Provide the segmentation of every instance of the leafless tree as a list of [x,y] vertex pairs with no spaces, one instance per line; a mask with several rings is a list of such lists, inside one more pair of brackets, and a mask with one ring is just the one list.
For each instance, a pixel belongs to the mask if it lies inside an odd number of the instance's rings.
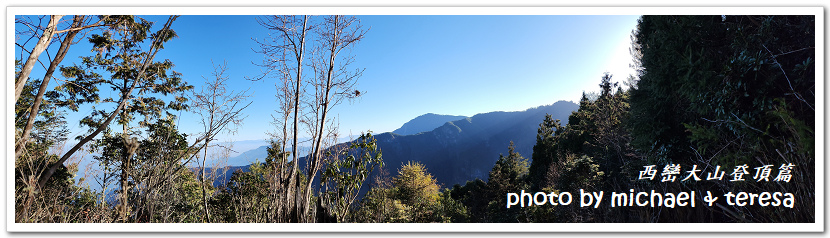
[[[280,107],[274,111],[278,114],[272,116],[272,124],[278,129],[270,133],[271,138],[276,138],[272,143],[272,147],[276,145],[279,146],[280,151],[284,151],[287,147],[287,139],[293,137],[293,132],[289,129],[291,115],[293,114],[294,106],[293,100],[294,96],[294,85],[293,80],[283,80],[274,84],[277,90],[276,100]],[[288,161],[289,152],[281,152],[276,159],[269,169],[268,181],[271,200],[269,216],[281,222],[285,210],[284,203],[284,198],[287,187],[286,185],[291,173],[286,173]],[[277,71],[280,77],[286,79],[291,79],[291,73],[288,66],[284,65]]]
[[[280,197],[284,202],[276,207],[278,221],[314,222],[311,201],[313,187],[312,183],[325,162],[324,150],[337,142],[337,128],[334,117],[330,115],[331,109],[345,100],[361,96],[360,91],[353,89],[363,70],[350,70],[355,58],[347,53],[351,46],[362,40],[366,32],[361,26],[358,18],[343,16],[269,16],[258,19],[259,24],[274,33],[264,41],[257,41],[261,47],[257,52],[264,55],[264,60],[259,65],[265,69],[262,75],[256,80],[271,76],[277,78],[277,100],[279,104],[278,115],[273,116],[277,130],[273,137],[279,137],[284,149],[287,141],[292,141],[291,151],[292,161],[287,171],[275,166],[271,188],[273,197]],[[299,181],[298,177],[300,160],[299,147],[299,132],[301,125],[310,138],[311,150],[306,158],[305,181]],[[288,153],[283,153],[281,166],[287,161],[285,157]],[[310,75],[303,74],[305,68],[312,71]]]
[[[257,19],[258,23],[275,34],[262,41],[257,41],[261,48],[257,51],[266,57],[260,65],[266,69],[262,78],[275,72],[282,82],[293,82],[294,89],[285,89],[285,97],[281,97],[283,115],[293,114],[293,120],[290,124],[293,128],[291,136],[292,145],[292,164],[288,178],[284,199],[286,207],[280,215],[280,220],[288,218],[292,213],[298,215],[294,219],[299,220],[295,198],[298,176],[298,144],[300,109],[300,98],[302,94],[303,78],[303,62],[306,56],[306,35],[314,28],[310,22],[310,16],[268,16]],[[285,129],[283,135],[288,136]],[[289,140],[286,136],[283,141]]]
[[[314,88],[314,97],[307,104],[310,109],[309,132],[312,136],[312,151],[307,161],[308,165],[307,170],[309,181],[312,181],[324,162],[324,150],[335,143],[338,136],[337,129],[334,125],[334,117],[329,114],[333,108],[347,99],[351,99],[361,96],[360,92],[354,89],[358,79],[362,74],[363,69],[351,70],[351,65],[354,61],[354,57],[345,51],[364,38],[367,30],[362,28],[360,22],[356,17],[350,16],[332,15],[334,16],[324,16],[320,25],[315,31],[316,47],[311,64],[314,74],[311,84]],[[304,214],[309,213],[312,186],[308,186],[303,197],[304,204]]]
[[205,83],[200,92],[194,93],[191,99],[193,107],[201,117],[201,123],[204,129],[200,137],[204,142],[202,150],[204,155],[202,159],[200,178],[202,185],[202,204],[205,210],[207,222],[211,221],[210,215],[207,204],[207,198],[205,184],[209,182],[206,179],[206,161],[208,157],[208,151],[211,147],[211,143],[219,133],[227,132],[233,134],[242,123],[245,117],[241,112],[251,104],[251,101],[243,106],[241,104],[250,96],[247,91],[235,92],[227,89],[227,82],[229,78],[225,74],[227,67],[227,62],[220,65],[214,65],[213,79],[209,79],[205,78]]

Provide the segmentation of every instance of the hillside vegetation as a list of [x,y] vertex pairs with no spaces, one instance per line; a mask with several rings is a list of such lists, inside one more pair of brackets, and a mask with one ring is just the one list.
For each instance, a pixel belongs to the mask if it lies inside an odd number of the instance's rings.
[[[162,28],[135,16],[73,17],[73,28],[56,31],[54,25],[44,25],[37,35],[72,42],[78,29],[102,29],[83,36],[95,45],[83,65],[59,66],[60,73],[69,80],[53,90],[47,90],[51,72],[38,81],[27,76],[34,62],[17,58],[15,111],[14,222],[123,222],[127,223],[314,222],[620,222],[697,223],[768,222],[815,223],[816,217],[816,132],[816,86],[815,16],[642,16],[632,36],[632,54],[639,74],[615,83],[609,73],[595,79],[550,79],[555,80],[596,80],[596,92],[585,92],[578,104],[563,101],[519,112],[490,112],[462,118],[428,115],[439,119],[415,119],[394,133],[365,133],[352,142],[337,144],[330,108],[363,94],[352,87],[363,71],[350,69],[349,46],[360,42],[366,32],[355,18],[344,16],[267,16],[258,20],[275,38],[262,41],[263,67],[279,74],[276,81],[279,89],[273,134],[262,161],[238,170],[214,185],[215,171],[205,171],[206,148],[215,146],[214,136],[242,122],[241,112],[246,108],[246,92],[227,92],[223,65],[215,66],[214,77],[198,92],[173,69],[173,62],[153,58],[166,42],[175,39],[172,15]],[[93,150],[105,173],[94,179],[114,193],[91,190],[74,183],[77,164],[67,163],[83,145]],[[183,134],[174,122],[178,111],[199,112],[205,131],[192,135]],[[66,123],[79,123],[88,131],[75,138],[80,142],[68,152],[49,149],[68,141]],[[537,192],[552,200],[556,194],[572,193],[571,205],[553,205],[518,199],[536,199]],[[579,206],[582,191],[606,194],[602,206]],[[62,113],[78,113],[79,104],[95,105],[80,121],[66,122]],[[301,129],[309,131],[308,154],[299,154],[297,148]],[[640,205],[639,193],[647,194],[650,205]],[[61,57],[44,60],[44,64],[60,65]],[[200,168],[186,168],[192,162],[203,164]],[[52,23],[62,16],[46,16]]]

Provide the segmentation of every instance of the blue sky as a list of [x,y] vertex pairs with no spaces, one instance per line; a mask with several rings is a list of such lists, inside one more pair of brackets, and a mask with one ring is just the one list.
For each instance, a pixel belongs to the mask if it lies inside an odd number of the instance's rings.
[[[352,49],[355,68],[366,68],[356,88],[366,94],[357,100],[339,105],[333,113],[339,123],[341,135],[356,134],[368,130],[378,133],[392,131],[411,119],[426,113],[470,116],[491,111],[518,111],[563,100],[577,102],[583,92],[596,91],[603,72],[611,72],[616,80],[623,80],[632,72],[628,66],[631,58],[628,52],[631,31],[636,27],[637,16],[391,16],[367,15],[358,17],[365,28],[371,27],[364,39]],[[263,39],[269,33],[255,21],[256,16],[212,16],[184,15],[171,26],[180,36],[169,42],[156,59],[170,59],[186,81],[198,88],[212,72],[212,63],[226,62],[233,90],[250,90],[252,105],[244,112],[248,117],[236,135],[220,135],[220,141],[268,139],[265,132],[272,129],[270,114],[276,109],[274,79],[250,81],[244,78],[257,75],[262,69],[252,63],[260,61],[264,57],[251,49],[257,47],[252,38]],[[185,111],[181,116],[180,131],[194,134],[200,130],[197,119]],[[70,65],[83,55],[89,55],[90,46],[85,41],[73,47],[63,64]],[[78,131],[77,121],[89,108],[82,108],[80,112],[66,115],[73,138]],[[166,16],[144,16],[155,23],[157,29],[166,20]],[[31,77],[42,77],[43,67],[37,66]]]

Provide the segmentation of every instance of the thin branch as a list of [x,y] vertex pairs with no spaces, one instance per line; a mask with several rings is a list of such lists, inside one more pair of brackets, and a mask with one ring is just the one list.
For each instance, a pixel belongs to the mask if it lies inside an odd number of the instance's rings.
[[[791,82],[782,66],[777,60],[776,55],[772,54],[772,53],[766,46],[762,44],[762,47],[770,54],[772,59],[774,63],[778,66],[787,82],[790,89],[794,96],[799,100],[806,104],[810,109],[815,110],[813,106],[804,99],[803,98],[798,92],[796,92],[792,86]],[[791,52],[787,52],[789,53],[784,53],[786,54],[793,53]],[[797,50],[795,51],[800,51],[805,49],[800,49],[802,50]]]

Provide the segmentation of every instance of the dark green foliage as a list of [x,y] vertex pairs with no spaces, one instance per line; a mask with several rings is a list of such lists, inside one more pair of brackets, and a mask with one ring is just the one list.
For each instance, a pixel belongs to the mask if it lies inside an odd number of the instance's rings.
[[513,143],[511,143],[508,148],[508,156],[500,155],[489,175],[489,182],[488,184],[493,192],[497,194],[506,191],[514,191],[518,189],[522,189],[528,172],[528,163],[526,159],[514,151]]
[[[634,130],[640,148],[651,146],[647,141],[655,141],[653,150],[671,147],[675,150],[688,150],[688,145],[694,145],[704,152],[721,149],[703,142],[716,136],[729,141],[728,135],[701,128],[705,127],[731,134],[765,137],[781,134],[780,130],[766,131],[780,122],[766,114],[779,106],[776,100],[783,100],[791,112],[808,125],[813,125],[814,83],[814,72],[811,66],[814,56],[813,17],[790,16],[658,16],[647,16],[642,18],[637,35],[637,45],[642,53],[641,63],[644,70],[632,95]],[[671,113],[663,110],[683,110],[677,113]],[[662,128],[673,128],[668,130],[653,130]]]
[[[47,148],[57,144],[63,143],[66,139],[68,132],[64,115],[53,102],[56,100],[57,94],[55,91],[49,91],[44,94],[44,98],[37,116],[33,124],[33,130],[30,135],[30,142],[37,143]],[[15,128],[18,133],[22,131],[26,124],[33,103],[39,86],[42,80],[28,80],[24,87],[20,97],[15,105]]]
[[271,166],[275,166],[288,163],[287,159],[290,155],[291,152],[283,151],[281,144],[277,141],[271,140],[266,148],[266,152],[265,161],[266,165]]
[[[147,131],[148,137],[151,139],[141,141],[140,148],[145,148],[138,151],[136,154],[139,160],[150,161],[156,164],[177,163],[182,161],[154,161],[152,160],[165,159],[184,159],[183,153],[187,152],[188,146],[186,136],[188,135],[179,132],[174,122],[175,118],[170,118],[162,119],[158,120],[153,124],[148,125]],[[161,157],[157,155],[161,154],[166,155]]]
[[[811,222],[815,201],[807,198],[813,198],[814,165],[815,92],[814,49],[814,16],[644,16],[640,21],[636,35],[635,50],[640,52],[640,79],[631,97],[633,145],[647,154],[647,163],[663,165],[669,162],[690,166],[718,165],[730,169],[737,165],[749,164],[753,167],[769,164],[777,167],[784,163],[791,162],[801,167],[799,181],[787,183],[732,183],[723,181],[706,184],[706,188],[723,192],[740,190],[755,191],[791,191],[804,200],[796,210],[801,212],[782,212],[771,209],[750,209],[738,207],[726,207],[722,211],[736,221],[790,221]],[[700,188],[697,183],[693,188]]]
[[491,200],[485,198],[490,197],[488,193],[487,183],[479,179],[469,181],[463,186],[456,184],[450,191],[450,197],[455,200],[461,202],[466,208],[469,222],[478,223],[492,220],[488,217],[491,215],[487,210],[488,205]]
[[[273,218],[270,211],[273,200],[270,189],[269,180],[272,168],[271,164],[261,163],[257,162],[248,167],[249,171],[244,171],[240,169],[234,171],[231,177],[227,182],[224,188],[220,188],[218,193],[209,200],[210,209],[217,218],[217,222],[239,223],[262,222],[271,222]],[[305,180],[304,176],[299,178]]]
[[499,222],[504,223],[529,222],[530,210],[524,208],[514,207],[507,210],[505,196],[508,192],[517,192],[521,190],[529,190],[528,177],[528,161],[515,151],[513,143],[508,146],[508,156],[501,155],[489,173],[488,183],[478,179],[468,182],[463,186],[457,184],[451,189],[446,190],[443,195],[448,202],[444,207],[453,207],[462,206],[451,210],[447,215],[456,214],[451,221],[480,222]]
[[445,189],[441,194],[439,201],[441,205],[438,212],[441,216],[438,222],[442,222],[447,223],[447,222],[456,223],[466,223],[470,222],[470,215],[466,206],[460,201],[453,198],[451,194],[453,190],[449,189]]
[[515,151],[512,141],[508,148],[508,156],[500,155],[498,160],[493,168],[490,172],[487,186],[489,202],[487,208],[489,222],[513,223],[514,222],[527,222],[526,212],[523,208],[515,207],[508,209],[506,207],[505,195],[510,192],[516,192],[522,190],[530,190],[526,182],[526,178],[528,173],[528,161]]
[[[610,191],[616,190],[605,189],[606,184],[610,182],[605,175],[605,172],[600,171],[600,167],[594,159],[586,155],[567,154],[559,164],[552,165],[555,175],[551,180],[556,181],[555,185],[541,190],[549,193],[553,191],[562,192],[569,192],[576,195],[582,189],[587,192]],[[618,221],[611,217],[606,217],[602,215],[606,208],[596,209],[592,207],[582,208],[574,204],[567,206],[552,206],[538,207],[534,218],[539,222],[603,222]],[[552,217],[547,217],[542,214],[549,213]]]
[[[599,85],[600,92],[596,100],[591,100],[583,93],[579,109],[570,115],[567,126],[563,126],[557,121],[548,116],[539,126],[533,157],[528,178],[529,186],[533,192],[568,192],[576,195],[582,189],[588,192],[609,191],[625,191],[636,186],[632,182],[632,174],[636,174],[639,159],[630,144],[631,136],[624,126],[629,115],[628,92],[611,82],[611,75],[605,73]],[[627,213],[618,208],[614,210],[587,208],[581,208],[577,206],[544,206],[530,208],[532,215],[529,220],[533,222],[609,222],[632,221],[616,215]]]
[[558,163],[558,156],[560,152],[557,147],[561,146],[560,140],[564,131],[564,126],[560,125],[559,120],[554,120],[550,115],[546,115],[545,119],[539,126],[536,142],[536,145],[534,145],[533,160],[529,168],[529,181],[532,181],[531,188],[535,191],[545,187],[553,186],[554,181],[550,180],[549,174],[554,172],[550,165]]
[[[71,80],[55,88],[60,92],[60,99],[55,103],[60,106],[65,106],[74,111],[78,111],[78,105],[85,103],[119,103],[125,96],[132,100],[126,106],[117,121],[122,125],[129,125],[135,115],[143,115],[142,125],[151,124],[153,119],[159,118],[168,110],[187,110],[187,100],[182,93],[193,88],[183,80],[180,74],[172,70],[173,63],[168,60],[150,62],[143,75],[138,75],[147,59],[153,52],[145,52],[144,40],[157,35],[166,37],[159,40],[159,46],[175,37],[175,32],[169,29],[151,33],[152,23],[141,18],[130,16],[110,16],[106,21],[113,24],[101,34],[93,34],[89,40],[93,45],[92,51],[97,53],[92,56],[81,57],[82,64],[61,68],[62,75]],[[99,109],[94,109],[91,114],[82,120],[81,124],[95,130],[111,112]],[[174,100],[167,101],[163,98],[174,93]],[[103,90],[113,90],[116,94],[108,94]],[[102,95],[114,95],[103,98]],[[135,85],[135,92],[130,90]],[[98,104],[94,108],[101,108]]]

